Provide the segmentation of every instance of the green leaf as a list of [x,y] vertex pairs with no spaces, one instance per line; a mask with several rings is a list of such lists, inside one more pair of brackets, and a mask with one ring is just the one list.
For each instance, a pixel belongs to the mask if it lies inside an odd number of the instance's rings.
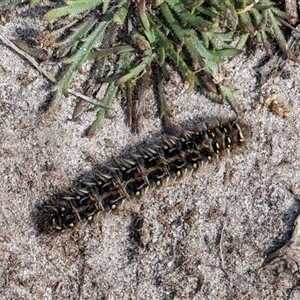
[[237,103],[234,92],[235,92],[233,87],[231,86],[226,86],[222,84],[221,84],[218,86],[220,93],[226,101],[234,107],[238,106],[237,105]]
[[204,70],[211,74],[216,74],[218,71],[218,67],[217,63],[219,62],[217,58],[210,53],[204,46],[202,42],[192,30],[191,29],[189,33],[190,35],[190,40],[197,52],[199,57],[201,57],[200,63],[201,65],[201,59],[204,63],[204,65],[203,66],[203,62],[201,66],[205,69]]
[[81,67],[95,43],[103,33],[108,25],[112,20],[112,14],[107,14],[104,19],[86,39],[85,41],[72,58],[72,62],[63,75],[59,82],[55,88],[56,89],[56,93],[50,105],[49,110],[52,111],[57,107],[61,100],[62,95],[67,95],[68,89],[69,84],[76,71]]
[[[93,137],[98,133],[102,126],[103,121],[107,113],[107,109],[100,108],[97,113],[97,115],[96,119],[92,124],[88,130],[87,132],[87,136],[89,139]],[[113,100],[114,99],[119,87],[116,87],[112,82],[108,87],[106,91],[105,95],[102,100],[101,103],[107,106],[110,106]]]
[[30,6],[33,6],[39,2],[41,0],[31,0],[30,2]]
[[59,58],[64,57],[70,50],[74,45],[77,45],[78,40],[87,34],[95,24],[96,20],[97,19],[93,16],[89,18],[86,21],[76,28],[73,33],[69,35],[67,39],[63,41],[61,46],[55,55]]
[[189,68],[179,54],[173,49],[173,45],[170,42],[165,36],[158,28],[154,28],[155,32],[155,36],[157,44],[157,46],[161,47],[165,49],[165,56],[169,57],[176,65],[176,66],[184,79],[189,83],[189,87],[187,91],[185,92],[191,92],[194,86],[194,74]]
[[[115,15],[113,17],[114,21],[118,24],[123,24],[126,19],[128,12],[129,7],[130,5],[130,1],[126,1],[122,4],[123,5],[119,4],[119,8],[117,12],[113,14]],[[104,4],[106,3],[105,1]]]
[[109,56],[113,54],[121,54],[119,53],[134,51],[135,49],[129,45],[122,45],[120,46],[116,46],[116,47],[100,49],[93,51],[90,52],[87,57],[86,60],[96,59],[105,57]]
[[75,16],[83,12],[91,9],[95,7],[103,2],[103,0],[95,0],[91,1],[81,0],[66,0],[66,5],[58,8],[53,9],[46,13],[45,17],[47,20],[51,20],[62,17],[63,16],[71,16],[69,17]]
[[[185,8],[183,1],[179,0],[166,0],[166,1],[171,8],[175,11],[181,20],[181,22],[189,24],[195,28],[199,31],[205,31],[212,27],[213,22],[208,21],[198,15],[193,15],[189,10]],[[217,15],[213,13],[213,20],[216,19]]]
[[115,85],[115,86],[119,86],[120,84],[124,83],[129,80],[133,78],[136,78],[146,67],[146,66],[150,65],[151,61],[152,61],[151,56],[152,55],[148,55],[144,57],[143,57],[140,63],[135,67],[130,70],[127,74],[116,80]]
[[242,53],[243,51],[239,49],[235,49],[233,48],[231,49],[214,50],[210,50],[210,52],[214,57],[215,55],[216,59],[226,57],[233,57]]
[[[103,122],[104,119],[107,114],[107,110],[103,108],[99,107],[97,113],[96,119],[92,124],[88,130],[87,133],[87,137],[90,138],[94,137],[100,130],[102,126]],[[113,100],[120,87],[119,86],[115,86],[114,82],[112,82],[107,89],[103,98],[102,97],[101,103],[105,105],[106,106],[111,106]],[[118,67],[116,71],[117,74],[122,73],[123,73],[125,68],[127,66],[129,53],[122,53],[120,56],[118,63]]]

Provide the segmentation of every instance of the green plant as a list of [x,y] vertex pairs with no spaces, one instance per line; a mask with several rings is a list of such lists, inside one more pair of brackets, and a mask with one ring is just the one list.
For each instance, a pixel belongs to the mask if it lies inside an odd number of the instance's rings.
[[[64,72],[52,90],[54,95],[47,112],[54,112],[59,106],[64,96],[68,93],[69,85],[76,72],[81,70],[83,64],[89,60],[95,60],[95,67],[86,85],[85,92],[90,96],[95,96],[104,83],[107,87],[101,102],[105,107],[96,106],[97,115],[95,120],[88,131],[88,136],[92,137],[98,132],[105,116],[109,115],[109,107],[118,92],[122,91],[128,102],[128,119],[131,124],[134,107],[133,103],[134,97],[132,92],[135,82],[148,77],[151,70],[157,75],[154,82],[158,97],[162,120],[168,124],[170,116],[162,83],[170,78],[169,65],[176,69],[189,86],[186,93],[198,88],[212,100],[221,103],[228,101],[234,108],[237,104],[234,95],[234,88],[224,79],[218,65],[226,58],[235,56],[242,52],[243,46],[250,42],[255,45],[263,44],[267,53],[271,54],[270,40],[275,39],[283,53],[290,59],[299,61],[287,47],[281,20],[289,21],[289,16],[274,1],[266,0],[196,0],[157,0],[152,2],[143,0],[132,1],[126,0],[115,1],[103,0],[92,1],[66,0],[65,5],[49,10],[45,15],[46,21],[64,17],[71,24],[56,32],[41,32],[35,39],[37,49],[43,51],[51,49],[56,58],[68,64]],[[41,1],[28,1],[6,0],[0,2],[0,7],[27,2],[34,5]],[[113,56],[115,68],[111,75],[105,68],[108,58]],[[75,109],[74,115],[79,116],[87,106],[80,102]],[[130,36],[126,35],[127,24],[132,24]],[[112,46],[117,39],[119,46]]]

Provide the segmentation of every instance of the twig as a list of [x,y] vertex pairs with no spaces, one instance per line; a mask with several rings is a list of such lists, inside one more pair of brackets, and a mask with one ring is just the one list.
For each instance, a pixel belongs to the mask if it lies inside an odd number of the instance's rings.
[[227,271],[226,270],[225,264],[224,261],[223,249],[222,245],[223,243],[224,233],[226,225],[226,221],[225,219],[222,225],[221,234],[221,235],[219,244],[220,254],[222,269],[225,274],[231,279],[231,277]]
[[[20,49],[16,46],[9,40],[0,33],[0,39],[4,45],[8,46],[14,50],[19,54],[24,57],[41,73],[50,81],[53,83],[57,82],[53,75],[49,73],[41,67],[35,59],[22,50]],[[105,109],[111,109],[111,107],[97,102],[91,98],[82,94],[71,89],[67,89],[69,93],[76,96],[93,105],[101,107]]]
[[42,68],[39,65],[34,58],[33,58],[25,52],[20,49],[17,47],[9,40],[0,33],[0,40],[7,46],[11,48],[17,52],[19,54],[24,57],[29,61],[30,61],[33,66],[38,70],[49,80],[54,83],[56,83],[56,79]]
[[294,31],[298,33],[300,33],[300,31],[295,27],[291,25],[283,19],[279,17],[278,16],[278,20],[284,25]]
[[68,92],[73,95],[78,97],[87,102],[96,106],[103,107],[101,108],[108,109],[112,109],[112,107],[110,106],[108,106],[104,104],[96,102],[96,101],[89,97],[73,90],[72,89],[68,89]]
[[132,125],[132,113],[133,101],[132,93],[133,95],[131,80],[129,80],[126,84],[127,107],[127,123],[128,127],[131,127]]

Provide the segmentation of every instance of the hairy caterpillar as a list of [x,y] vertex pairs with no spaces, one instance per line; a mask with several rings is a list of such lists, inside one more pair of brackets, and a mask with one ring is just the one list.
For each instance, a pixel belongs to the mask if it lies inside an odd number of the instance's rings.
[[109,211],[115,209],[123,200],[138,198],[149,188],[154,188],[162,185],[165,180],[180,178],[188,171],[196,171],[203,162],[209,162],[219,155],[235,146],[240,146],[245,143],[244,131],[246,127],[235,120],[231,120],[220,123],[210,124],[204,126],[198,126],[185,130],[181,130],[166,136],[153,145],[138,145],[135,153],[126,158],[114,158],[112,164],[96,172],[88,178],[81,181],[76,188],[58,195],[50,202],[39,207],[39,218],[38,222],[39,230],[50,233],[74,227],[79,222],[87,222],[92,220],[94,215],[100,211]]

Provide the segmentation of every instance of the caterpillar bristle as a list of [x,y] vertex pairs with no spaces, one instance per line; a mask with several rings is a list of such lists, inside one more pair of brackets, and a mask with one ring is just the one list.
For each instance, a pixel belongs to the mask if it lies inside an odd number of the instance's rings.
[[136,146],[136,152],[128,157],[114,158],[111,164],[78,183],[76,188],[57,195],[54,200],[41,206],[39,210],[38,225],[40,231],[51,233],[75,227],[78,222],[90,222],[96,213],[103,211],[110,211],[116,209],[123,201],[141,197],[149,188],[159,188],[170,179],[180,179],[188,172],[193,172],[197,170],[204,164],[210,162],[235,148],[244,144],[248,133],[248,127],[236,120],[227,121],[195,126],[187,129],[173,132],[152,145],[141,144]]

